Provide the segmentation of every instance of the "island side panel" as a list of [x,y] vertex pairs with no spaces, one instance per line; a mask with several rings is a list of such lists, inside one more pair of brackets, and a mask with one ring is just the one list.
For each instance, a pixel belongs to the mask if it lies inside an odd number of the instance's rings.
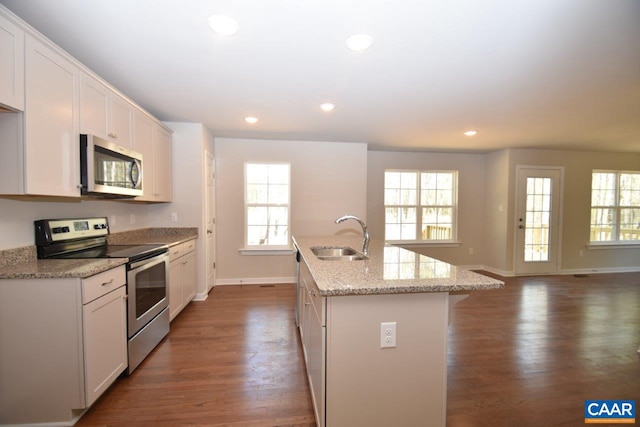
[[[369,427],[399,425],[404,427],[445,426],[446,412],[448,292],[430,293],[344,296],[327,298],[327,353],[326,426],[365,425]],[[396,322],[397,348],[381,348],[381,322]]]

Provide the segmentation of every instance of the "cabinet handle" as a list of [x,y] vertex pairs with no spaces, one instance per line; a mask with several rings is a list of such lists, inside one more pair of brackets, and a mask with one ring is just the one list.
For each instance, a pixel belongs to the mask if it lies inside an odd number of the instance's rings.
[[106,282],[102,283],[101,287],[102,286],[104,286],[112,284],[114,280],[114,278],[112,278],[112,279]]
[[107,135],[110,137],[116,139],[118,138],[117,134],[116,134],[112,132]]
[[310,290],[309,293],[313,298],[314,296],[315,298],[316,294],[314,290]]

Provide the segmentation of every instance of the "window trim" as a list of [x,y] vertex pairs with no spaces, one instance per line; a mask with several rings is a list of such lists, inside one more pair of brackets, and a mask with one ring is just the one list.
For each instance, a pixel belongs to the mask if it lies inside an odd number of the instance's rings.
[[[291,215],[291,163],[284,161],[246,161],[244,164],[244,220],[243,224],[244,232],[244,246],[239,249],[240,254],[245,255],[290,255],[292,250]],[[284,165],[288,166],[288,204],[249,204],[247,200],[247,175],[248,165]],[[248,208],[251,206],[287,206],[287,244],[279,245],[250,245],[248,242],[249,235],[248,230]]]
[[[429,247],[458,247],[462,244],[458,239],[458,214],[459,200],[458,202],[459,171],[454,169],[400,169],[393,168],[384,170],[383,179],[383,207],[385,211],[383,215],[385,242],[396,245],[418,246]],[[421,173],[451,173],[453,176],[453,186],[452,193],[453,202],[451,206],[452,212],[452,224],[451,239],[430,239],[426,240],[420,239],[407,239],[403,240],[391,239],[386,239],[386,206],[395,207],[399,205],[385,205],[384,194],[386,187],[386,172],[416,173],[417,185],[417,205],[406,206],[416,208],[416,236],[420,236],[422,231],[422,208],[428,206],[437,206],[435,205],[422,205],[420,200],[421,186]]]
[[[640,248],[640,240],[620,240],[620,227],[621,209],[628,207],[620,205],[620,175],[625,174],[631,174],[640,175],[640,171],[622,170],[592,169],[591,173],[592,181],[590,195],[590,206],[589,210],[590,214],[589,229],[589,239],[587,244],[587,248],[596,250],[603,249],[638,248]],[[591,231],[592,227],[591,218],[591,213],[593,209],[601,209],[603,208],[615,210],[616,214],[616,220],[612,228],[612,235],[615,231],[616,240],[591,240]],[[614,201],[615,205],[611,206],[607,206],[593,205],[593,177],[594,173],[611,174],[616,174],[615,191],[615,197]]]

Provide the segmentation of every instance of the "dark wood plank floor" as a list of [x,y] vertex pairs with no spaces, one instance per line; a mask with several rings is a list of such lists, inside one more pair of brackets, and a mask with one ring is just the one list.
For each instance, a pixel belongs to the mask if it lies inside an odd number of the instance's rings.
[[[640,405],[640,360],[637,351],[640,344],[640,273],[594,275],[586,277],[563,276],[508,278],[504,290],[475,292],[456,306],[449,332],[447,427],[490,426],[584,426],[583,407],[585,399],[636,399]],[[270,287],[248,286],[216,287],[207,301],[191,303],[171,325],[171,333],[132,375],[118,380],[79,422],[77,426],[167,426],[190,425],[228,426],[315,426],[299,341],[293,320],[294,289],[290,284]]]

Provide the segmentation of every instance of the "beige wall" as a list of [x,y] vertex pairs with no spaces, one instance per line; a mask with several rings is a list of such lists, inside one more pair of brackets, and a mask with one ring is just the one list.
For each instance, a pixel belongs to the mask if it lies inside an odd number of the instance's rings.
[[[509,155],[509,182],[513,184],[516,178],[516,165],[553,166],[564,166],[563,212],[562,216],[561,255],[560,272],[613,271],[640,267],[640,249],[602,249],[596,250],[586,248],[589,241],[591,174],[593,169],[620,170],[640,170],[640,154],[628,153],[591,152],[554,150],[511,149]],[[513,247],[515,224],[512,214],[506,224],[508,232],[506,242],[508,248]],[[506,270],[513,271],[513,255],[507,257]],[[514,185],[510,185],[509,196],[513,201],[515,190]],[[513,202],[510,202],[510,213],[514,212]],[[507,254],[513,254],[512,249],[508,249]],[[580,257],[580,249],[584,255]]]
[[[205,192],[205,149],[214,154],[214,139],[210,132],[200,123],[165,122],[174,132],[173,137],[172,152],[173,202],[149,205],[148,210],[149,216],[148,221],[150,227],[198,227],[197,254],[197,299],[205,299],[207,294],[206,275],[206,256]],[[171,222],[171,213],[177,213],[178,222]]]
[[484,244],[483,249],[483,264],[491,267],[495,272],[503,273],[508,270],[512,257],[509,242],[508,224],[513,215],[510,201],[509,162],[509,150],[503,150],[484,155],[486,180],[484,184],[485,189],[483,237]]
[[353,214],[366,219],[367,191],[367,145],[359,143],[345,143],[215,138],[217,179],[216,184],[217,206],[217,284],[242,283],[263,283],[292,281],[294,276],[294,264],[292,255],[251,256],[239,254],[239,249],[244,247],[244,162],[287,162],[291,164],[291,231],[293,235],[329,235],[346,230],[360,231],[353,228],[357,223],[350,221],[337,225],[332,221],[343,214]]
[[482,265],[484,243],[483,226],[485,219],[484,203],[485,181],[484,155],[480,154],[399,152],[371,151],[368,155],[368,223],[372,236],[379,239],[384,239],[384,170],[389,169],[413,169],[417,170],[436,169],[458,171],[458,240],[462,243],[457,247],[436,248],[423,246],[411,246],[410,249],[456,265]]

